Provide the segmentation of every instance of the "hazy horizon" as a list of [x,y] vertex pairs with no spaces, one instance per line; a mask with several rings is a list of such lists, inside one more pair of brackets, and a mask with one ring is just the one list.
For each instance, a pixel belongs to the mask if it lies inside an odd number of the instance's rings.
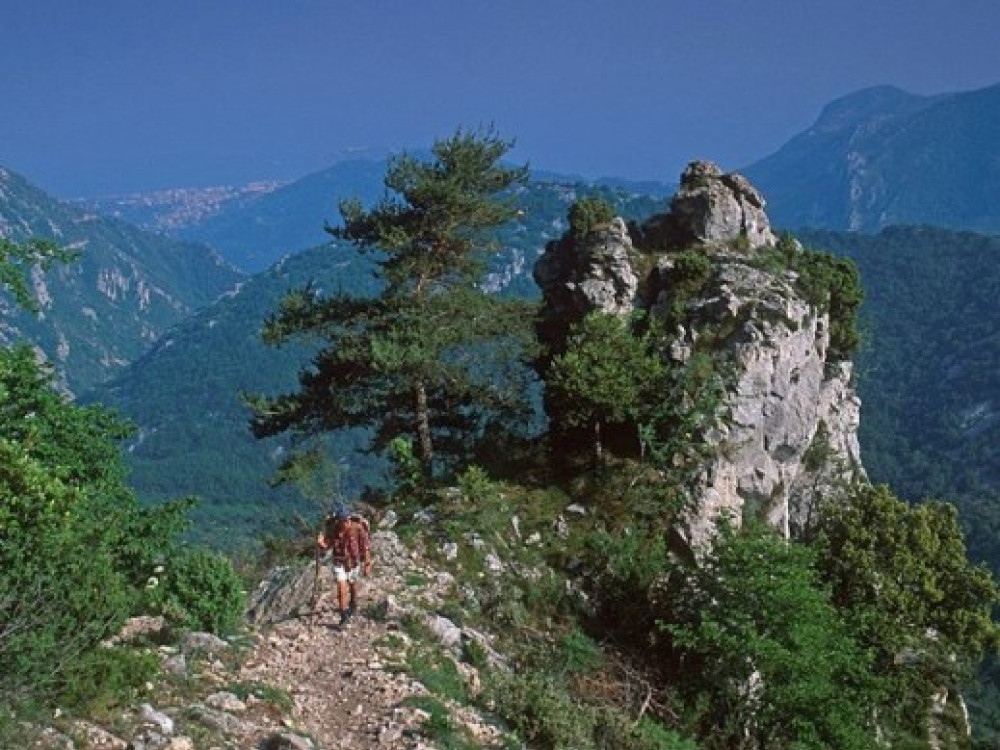
[[351,157],[379,158],[393,151],[426,148],[435,138],[488,123],[517,144],[511,156],[540,170],[579,175],[674,182],[688,160],[707,157],[732,170],[764,157],[812,124],[828,102],[872,85],[891,85],[922,95],[977,89],[1000,82],[1000,49],[992,38],[1000,23],[1000,5],[993,0],[869,2],[854,0],[828,5],[765,0],[752,4],[723,0],[694,5],[651,0],[486,3],[478,0],[427,0],[423,3],[292,0],[279,4],[263,0],[200,0],[158,5],[109,0],[95,5],[66,0],[43,0],[6,7],[0,47],[0,162],[62,198],[268,180],[292,180]]

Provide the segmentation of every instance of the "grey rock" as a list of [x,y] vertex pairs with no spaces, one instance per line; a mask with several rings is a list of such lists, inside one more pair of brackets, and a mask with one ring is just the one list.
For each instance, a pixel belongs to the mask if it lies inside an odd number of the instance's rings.
[[80,739],[86,748],[99,748],[103,750],[127,750],[128,743],[99,726],[83,720],[72,721],[72,733]]
[[[749,510],[789,535],[809,522],[815,491],[864,476],[857,436],[861,407],[852,387],[851,362],[828,362],[829,320],[796,293],[790,279],[753,268],[741,255],[714,255],[714,274],[703,297],[692,304],[685,327],[693,341],[701,330],[728,330],[732,333],[715,345],[729,354],[736,377],[727,387],[720,421],[704,435],[712,456],[705,461],[693,487],[696,506],[689,515],[687,534],[695,547],[709,538],[720,515],[729,515],[737,521]],[[829,457],[816,468],[806,461],[807,450],[821,442]]]
[[[737,523],[753,514],[792,536],[810,524],[815,498],[864,475],[857,438],[860,405],[852,386],[852,363],[830,358],[830,321],[796,291],[793,271],[770,272],[754,267],[755,250],[775,243],[761,194],[741,175],[726,174],[710,162],[692,162],[684,173],[669,213],[654,217],[633,232],[647,257],[642,300],[630,283],[640,275],[632,268],[637,256],[622,222],[598,229],[580,243],[568,236],[549,244],[534,269],[545,302],[539,317],[538,337],[558,351],[570,326],[591,311],[625,315],[641,310],[656,318],[668,318],[674,327],[661,352],[661,359],[683,365],[706,339],[732,369],[733,376],[724,381],[721,408],[673,458],[674,466],[689,468],[689,499],[681,536],[695,549],[711,537],[720,517],[727,516]],[[710,273],[699,296],[686,301],[678,322],[673,287],[676,252],[694,248],[706,253]],[[581,504],[566,507],[566,515],[587,512]],[[818,463],[806,458],[823,453],[826,458]]]
[[391,622],[398,622],[411,613],[412,608],[401,603],[396,596],[389,594],[375,604],[375,618]]
[[437,515],[435,511],[431,508],[423,508],[415,513],[413,516],[413,520],[418,523],[425,524],[431,523],[436,519]]
[[230,645],[227,641],[213,634],[205,632],[189,632],[183,637],[180,645],[182,653],[189,655],[194,653],[201,654],[214,655],[218,653],[229,649]]
[[221,691],[212,694],[205,698],[206,705],[212,708],[232,713],[245,711],[247,708],[247,704],[231,692]]
[[402,739],[403,733],[400,727],[393,725],[388,725],[380,728],[378,735],[378,741],[380,745],[388,746],[396,743]]
[[488,570],[493,573],[500,573],[503,569],[503,564],[497,553],[491,552],[485,556],[485,562]]
[[592,312],[626,316],[633,310],[637,300],[639,280],[632,263],[633,245],[625,222],[619,217],[608,224],[594,228],[581,243],[568,238],[549,243],[534,267],[534,277],[541,290],[545,304],[542,308],[538,334],[543,343],[558,347],[571,327]]
[[449,648],[457,648],[461,646],[462,638],[462,631],[454,622],[447,618],[439,615],[432,614],[428,614],[426,620],[427,626],[440,643]]
[[554,530],[557,537],[561,539],[566,539],[569,535],[569,525],[565,517],[560,514],[557,517],[554,523]]
[[398,522],[398,516],[394,510],[388,509],[379,521],[377,526],[381,529],[389,530],[395,527]]
[[178,677],[183,677],[187,675],[187,663],[185,655],[182,653],[168,656],[163,663],[163,670],[169,674]]
[[453,542],[446,542],[441,547],[442,554],[444,555],[447,560],[453,560],[457,558],[459,548],[457,543]]
[[192,706],[189,710],[190,715],[201,724],[221,732],[227,735],[240,736],[246,736],[252,734],[257,728],[255,724],[242,720],[226,712],[210,708],[201,704]]
[[439,588],[447,588],[453,585],[455,581],[455,577],[450,573],[446,571],[437,572],[435,579]]
[[137,639],[145,637],[154,638],[159,637],[167,628],[166,619],[162,616],[154,616],[144,615],[131,618],[124,624],[118,634],[108,640],[105,644],[111,646],[123,643],[129,643]]
[[165,735],[169,735],[173,734],[174,726],[174,720],[162,712],[155,710],[148,702],[140,705],[140,716],[143,722],[152,726]]
[[586,515],[587,511],[583,505],[576,503],[570,505],[566,507],[566,512],[575,514],[580,515]]
[[259,585],[251,597],[246,613],[246,619],[252,624],[260,625],[273,624],[290,618],[309,609],[317,588],[317,575],[329,575],[326,566],[320,566],[318,573],[315,564],[296,566],[284,566],[273,569]]
[[765,199],[744,177],[736,173],[724,174],[714,162],[696,161],[689,164],[682,176],[678,191],[671,203],[671,213],[683,240],[710,243],[745,242],[748,249],[774,244],[776,240],[765,212]]

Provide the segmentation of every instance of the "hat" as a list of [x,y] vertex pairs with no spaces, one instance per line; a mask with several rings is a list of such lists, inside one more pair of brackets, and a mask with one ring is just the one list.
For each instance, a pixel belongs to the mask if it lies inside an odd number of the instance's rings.
[[339,520],[346,519],[350,517],[350,510],[345,504],[341,504],[336,507],[334,514],[334,517]]

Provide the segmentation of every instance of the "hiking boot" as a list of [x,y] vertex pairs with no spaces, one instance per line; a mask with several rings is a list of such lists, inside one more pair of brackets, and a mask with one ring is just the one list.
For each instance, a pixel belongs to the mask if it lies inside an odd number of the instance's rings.
[[341,610],[339,613],[340,618],[339,625],[344,626],[348,623],[354,613],[350,610]]

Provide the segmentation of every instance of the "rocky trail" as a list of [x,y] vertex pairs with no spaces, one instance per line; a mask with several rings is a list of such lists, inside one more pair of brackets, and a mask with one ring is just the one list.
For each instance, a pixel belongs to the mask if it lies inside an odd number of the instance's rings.
[[[469,747],[502,747],[501,731],[471,707],[435,695],[412,674],[407,656],[415,650],[438,653],[474,694],[480,685],[478,671],[460,659],[463,641],[473,637],[489,652],[489,638],[478,631],[464,630],[434,611],[453,594],[455,583],[451,574],[436,571],[416,553],[407,549],[390,530],[373,533],[373,571],[363,582],[359,612],[344,625],[340,625],[335,581],[328,567],[322,565],[317,581],[315,565],[302,563],[275,569],[254,594],[248,612],[249,632],[227,641],[205,633],[187,633],[179,643],[155,647],[163,662],[163,675],[155,685],[150,682],[140,704],[98,721],[57,716],[30,747],[48,750],[336,750],[348,749],[431,750],[438,747],[424,725],[431,717],[422,700],[446,709],[448,725],[462,736]],[[136,618],[115,641],[120,644],[158,641],[163,618]]]
[[[246,658],[238,676],[242,681],[273,685],[287,691],[294,701],[290,719],[294,728],[313,738],[320,748],[407,748],[432,747],[421,742],[419,726],[428,714],[402,704],[405,697],[426,694],[427,689],[404,673],[405,651],[410,640],[400,626],[398,617],[407,609],[398,602],[410,596],[402,577],[430,573],[414,562],[391,534],[375,534],[374,545],[375,564],[371,576],[364,580],[359,613],[344,625],[340,625],[335,582],[326,565],[321,568],[318,603],[310,613],[271,626]],[[422,595],[431,597],[444,593],[435,589],[436,581]]]

